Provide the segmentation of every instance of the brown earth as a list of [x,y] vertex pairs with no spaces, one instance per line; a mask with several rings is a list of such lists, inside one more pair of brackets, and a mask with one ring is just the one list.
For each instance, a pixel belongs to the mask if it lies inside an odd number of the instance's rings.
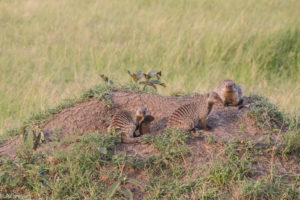
[[[165,129],[168,116],[179,106],[189,101],[196,100],[198,95],[182,97],[168,97],[146,93],[140,93],[124,91],[115,91],[110,96],[113,106],[106,105],[100,100],[91,99],[91,100],[74,106],[74,107],[67,109],[58,114],[53,116],[45,125],[43,129],[48,131],[54,129],[61,128],[63,133],[66,134],[73,131],[82,131],[86,132],[95,131],[105,131],[109,123],[110,118],[116,111],[120,109],[134,112],[138,106],[146,106],[148,110],[147,114],[151,115],[156,119],[152,122],[151,131],[152,134],[156,134],[161,133]],[[212,132],[220,132],[220,128],[225,129],[228,124],[232,124],[238,120],[248,109],[244,109],[240,110],[236,107],[230,107],[216,106],[208,118],[208,124],[213,128],[214,128]],[[232,133],[234,127],[230,127]],[[227,135],[226,137],[231,137]]]
[[[150,129],[152,134],[159,134],[163,132],[166,127],[168,116],[179,106],[190,101],[196,100],[199,95],[186,96],[182,97],[176,97],[162,96],[149,93],[140,93],[124,91],[116,91],[111,94],[110,99],[113,106],[105,105],[102,100],[91,99],[88,101],[74,106],[74,107],[66,109],[55,115],[44,125],[43,130],[47,132],[60,128],[63,135],[76,131],[85,132],[97,131],[100,132],[105,132],[109,124],[110,119],[116,111],[121,109],[134,112],[138,106],[146,106],[148,110],[147,114],[155,117]],[[213,110],[209,116],[207,123],[213,129],[205,134],[214,136],[215,140],[225,139],[229,139],[236,136],[244,137],[253,136],[255,139],[255,134],[258,130],[255,128],[253,120],[252,120],[244,114],[250,109],[246,108],[240,109],[236,107],[223,107],[223,105],[218,105],[213,108]],[[247,98],[245,98],[245,105],[247,105]]]
[[[154,120],[151,124],[150,130],[153,135],[164,133],[163,132],[166,127],[168,116],[179,106],[190,101],[196,100],[199,95],[194,95],[177,97],[169,96],[162,96],[149,93],[141,93],[118,90],[111,93],[109,98],[113,105],[105,104],[103,99],[99,100],[92,98],[82,103],[77,104],[70,108],[65,109],[59,113],[52,116],[42,128],[45,133],[46,137],[50,137],[53,132],[59,132],[59,137],[62,138],[69,134],[76,132],[81,134],[93,132],[105,132],[114,113],[120,109],[126,110],[132,112],[139,106],[146,106],[148,110],[148,114],[153,116]],[[245,138],[249,137],[256,140],[260,140],[261,134],[255,134],[259,131],[254,124],[254,121],[245,114],[249,111],[249,108],[238,109],[237,107],[223,107],[223,105],[216,105],[213,109],[211,113],[208,117],[207,123],[212,129],[206,132],[202,132],[203,136],[213,136],[214,140],[218,141],[223,140],[228,140],[234,137]],[[21,142],[21,138],[15,137],[0,146],[0,156],[13,157],[16,155],[16,144]],[[136,149],[135,145],[119,144],[129,149],[132,146]],[[247,106],[247,99],[245,96],[245,105]]]
[[[134,112],[137,106],[145,106],[148,110],[147,114],[151,115],[155,118],[151,125],[151,134],[155,135],[163,133],[169,116],[177,107],[183,104],[197,99],[198,95],[176,97],[162,96],[149,93],[139,93],[119,90],[111,93],[110,98],[112,105],[105,104],[103,100],[91,99],[85,102],[77,104],[70,108],[65,109],[59,113],[52,116],[42,128],[44,132],[50,135],[59,129],[61,133],[60,138],[76,132],[82,134],[93,132],[97,132],[101,133],[105,132],[109,124],[110,119],[117,110],[121,109]],[[228,141],[234,138],[245,139],[251,139],[257,142],[258,145],[264,145],[265,137],[262,130],[257,128],[253,119],[247,114],[251,106],[246,96],[244,102],[245,107],[241,109],[234,107],[225,107],[222,105],[215,106],[208,118],[207,122],[211,129],[210,131],[201,132],[203,137],[195,138],[189,137],[187,143],[191,148],[191,153],[186,160],[185,167],[193,169],[191,175],[184,179],[190,179],[198,174],[201,166],[206,163],[213,160],[220,159],[224,156],[224,150],[221,146],[221,141]],[[154,154],[159,154],[154,149],[152,144],[138,143],[136,144],[117,144],[117,151],[122,151],[142,159]],[[280,174],[284,174],[288,172],[293,172],[300,173],[300,164],[292,160],[288,164],[276,157],[272,162],[276,163],[275,168],[276,172]],[[9,141],[0,147],[0,155],[7,157],[14,157],[16,153],[16,147],[21,140],[17,138]],[[267,173],[273,163],[271,163],[271,153],[268,155],[263,155],[255,166],[262,174]],[[146,173],[140,170],[124,169],[127,175],[143,183],[147,183]],[[128,186],[134,194],[134,199],[142,199],[146,197],[147,193],[142,192],[138,187],[128,184]],[[280,140],[279,134],[272,134],[272,141],[277,142]],[[204,138],[208,137],[213,138],[214,142],[208,143]],[[44,144],[40,149],[47,149]]]

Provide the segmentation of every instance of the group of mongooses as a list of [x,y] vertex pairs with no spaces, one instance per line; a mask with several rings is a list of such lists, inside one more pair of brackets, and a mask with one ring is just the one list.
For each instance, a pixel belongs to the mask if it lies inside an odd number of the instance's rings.
[[[231,80],[225,80],[216,88],[216,92],[212,92],[202,95],[196,100],[189,103],[183,105],[176,109],[170,116],[167,123],[167,128],[173,128],[178,129],[182,131],[191,131],[195,129],[198,124],[200,124],[203,130],[208,130],[206,120],[213,107],[214,104],[222,103],[226,106],[237,106],[243,104],[243,94],[242,87]],[[123,143],[137,143],[140,139],[138,137],[146,133],[150,133],[150,124],[154,119],[151,115],[146,115],[147,111],[147,107],[138,107],[134,117],[133,117],[131,113],[126,111],[120,111],[115,114],[112,119],[109,128],[108,127],[109,132],[113,131],[117,132],[121,134],[121,139]]]

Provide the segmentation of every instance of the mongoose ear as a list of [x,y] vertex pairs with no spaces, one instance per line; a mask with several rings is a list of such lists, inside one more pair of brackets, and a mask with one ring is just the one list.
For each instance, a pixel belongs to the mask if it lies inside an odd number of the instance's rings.
[[150,115],[147,115],[145,116],[143,121],[148,122],[152,122],[155,118],[154,117]]

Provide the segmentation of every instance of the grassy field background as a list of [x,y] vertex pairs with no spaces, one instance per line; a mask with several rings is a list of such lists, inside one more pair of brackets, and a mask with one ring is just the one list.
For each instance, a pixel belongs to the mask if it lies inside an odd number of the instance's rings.
[[98,75],[102,72],[121,84],[129,81],[127,70],[163,70],[163,79],[169,87],[158,90],[162,94],[167,95],[177,92],[205,92],[214,89],[222,79],[230,78],[243,85],[247,94],[254,92],[268,97],[271,102],[279,105],[281,110],[300,115],[300,0],[252,0],[246,1],[230,0],[226,1],[216,0],[197,1],[175,0],[154,1],[142,0],[102,1],[90,0],[83,1],[73,0],[55,0],[49,1],[27,0],[20,1],[14,0],[8,1],[0,0],[0,135],[4,130],[17,126],[32,113],[57,105],[65,98],[77,97],[81,91],[101,82]]

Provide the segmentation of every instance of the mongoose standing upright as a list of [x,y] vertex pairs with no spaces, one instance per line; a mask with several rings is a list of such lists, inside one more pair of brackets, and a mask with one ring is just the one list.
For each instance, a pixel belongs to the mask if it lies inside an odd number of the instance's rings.
[[237,84],[232,80],[223,80],[220,85],[216,88],[216,91],[224,102],[224,106],[229,106],[229,105],[234,106],[241,105],[243,102],[243,98],[242,100],[243,95],[243,91],[242,86],[241,86]]
[[168,120],[167,127],[171,127],[176,128],[182,131],[190,131],[194,129],[199,123],[199,121],[202,126],[202,129],[207,130],[206,120],[208,115],[211,111],[214,104],[222,103],[223,101],[222,100],[216,92],[210,92],[210,93],[200,96],[197,100],[187,104],[181,106],[176,110],[172,113]]
[[132,116],[132,113],[125,111],[120,111],[115,114],[112,119],[109,127],[108,128],[108,132],[110,132],[113,130],[120,133],[121,135],[121,139],[123,143],[134,143],[138,142],[139,138],[133,138],[139,136],[143,133],[138,130],[140,126],[140,123],[144,121],[144,118],[146,114],[147,110],[145,107],[138,107],[138,108],[135,114],[135,120]]

